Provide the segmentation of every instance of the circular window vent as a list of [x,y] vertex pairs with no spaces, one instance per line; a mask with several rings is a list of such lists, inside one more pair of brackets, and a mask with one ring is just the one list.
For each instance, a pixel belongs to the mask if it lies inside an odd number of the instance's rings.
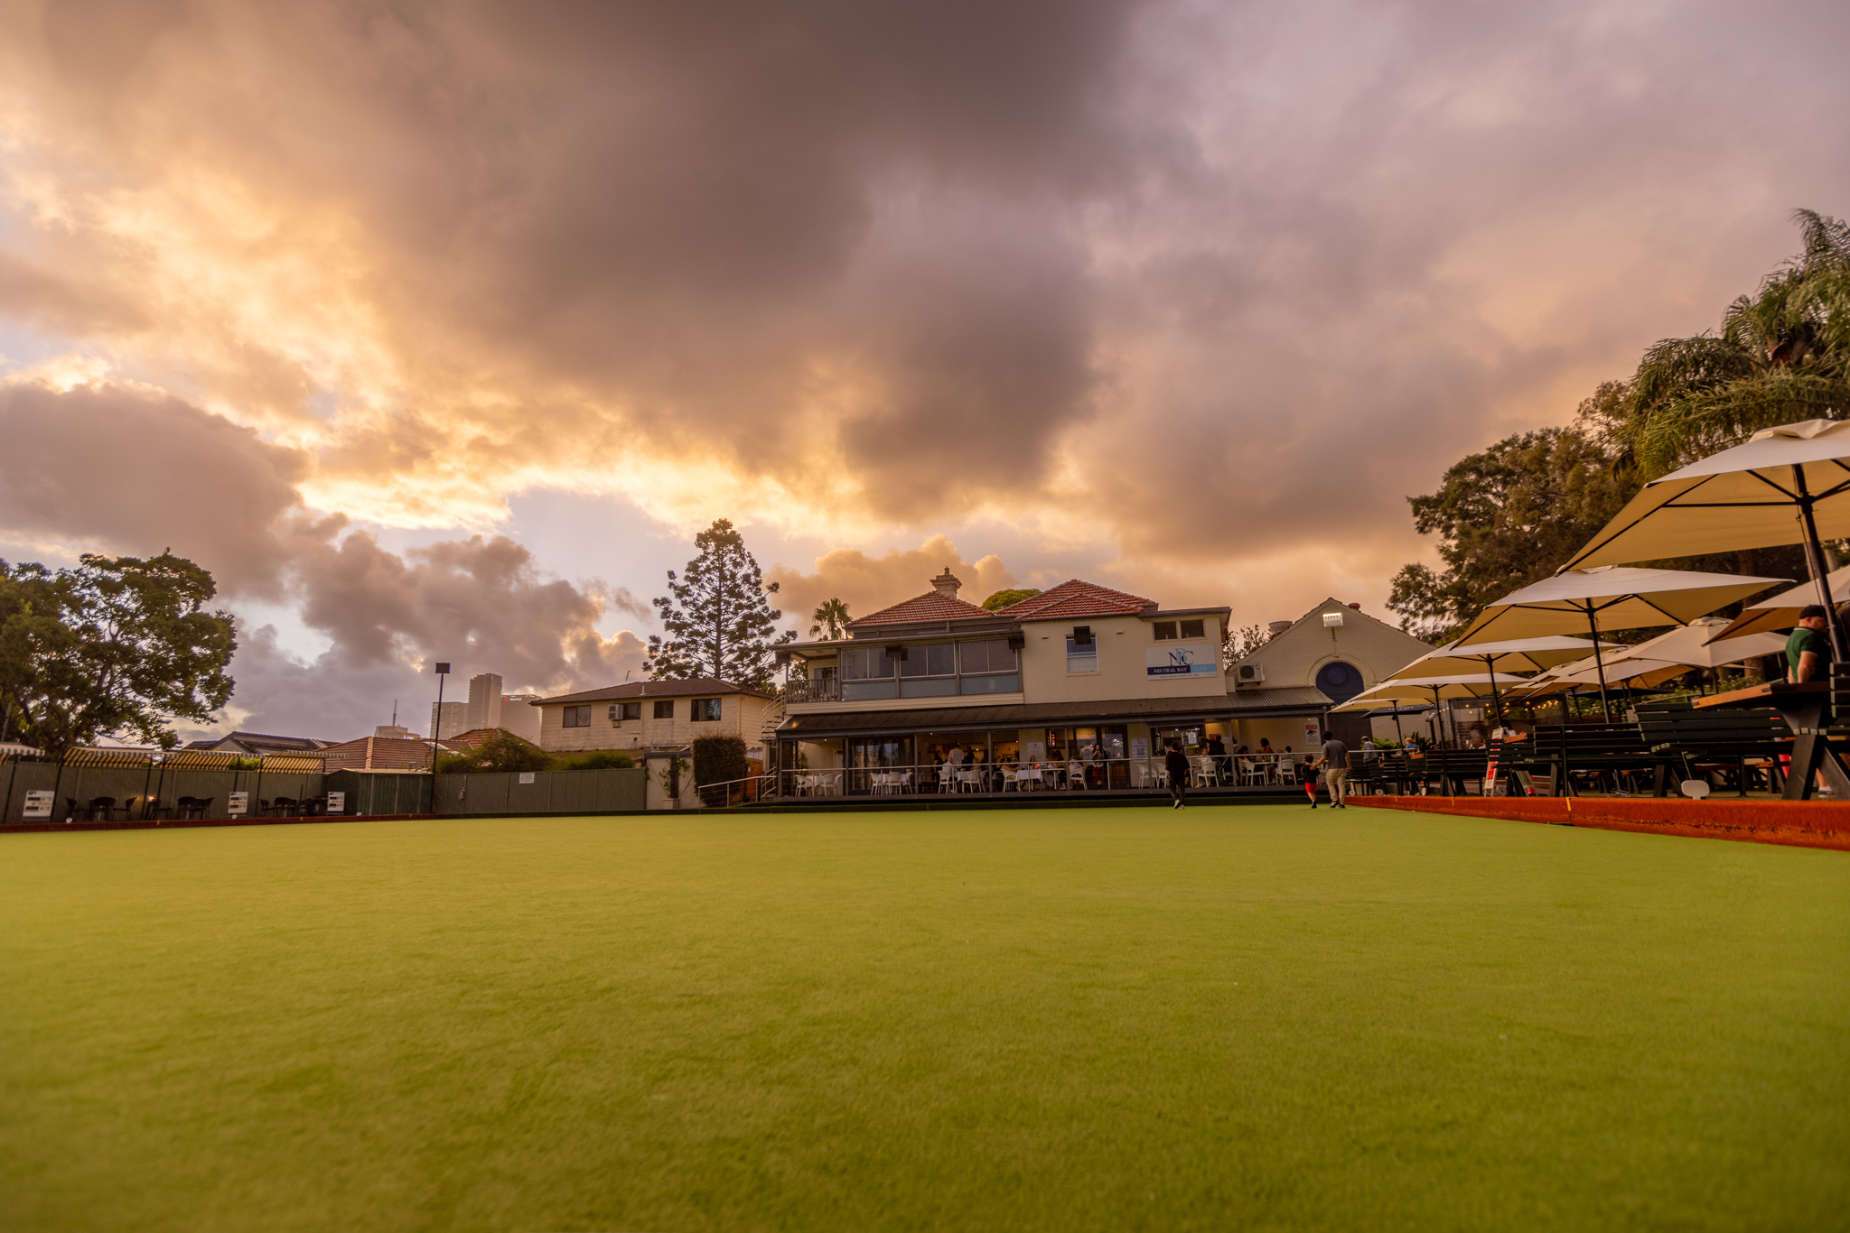
[[1333,661],[1319,669],[1316,679],[1316,686],[1325,696],[1338,703],[1346,701],[1362,691],[1363,679],[1359,670],[1347,662]]

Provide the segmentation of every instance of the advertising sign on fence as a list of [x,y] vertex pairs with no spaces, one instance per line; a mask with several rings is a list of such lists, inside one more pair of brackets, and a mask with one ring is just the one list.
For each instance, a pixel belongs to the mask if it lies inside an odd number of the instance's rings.
[[344,814],[344,807],[345,791],[328,791],[326,795],[326,813],[330,815]]
[[227,803],[227,817],[238,817],[245,816],[249,809],[249,793],[246,789],[229,792]]
[[518,782],[522,785],[530,785],[536,783],[536,772],[520,772],[518,776]]
[[48,790],[29,790],[24,794],[23,815],[24,820],[50,820],[54,803],[54,792]]

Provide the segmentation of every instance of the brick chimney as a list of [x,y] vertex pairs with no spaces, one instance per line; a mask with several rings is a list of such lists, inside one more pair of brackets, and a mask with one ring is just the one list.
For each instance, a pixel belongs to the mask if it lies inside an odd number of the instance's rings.
[[961,580],[954,575],[947,566],[940,575],[931,580],[931,585],[937,594],[948,599],[956,599],[961,585]]

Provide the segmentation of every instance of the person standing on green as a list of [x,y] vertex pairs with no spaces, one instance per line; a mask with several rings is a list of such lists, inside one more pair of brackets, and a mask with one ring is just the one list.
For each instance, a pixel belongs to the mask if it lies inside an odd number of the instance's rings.
[[1797,626],[1790,634],[1786,648],[1787,682],[1795,684],[1828,680],[1831,661],[1831,646],[1826,632],[1827,610],[1821,605],[1813,604],[1801,610]]

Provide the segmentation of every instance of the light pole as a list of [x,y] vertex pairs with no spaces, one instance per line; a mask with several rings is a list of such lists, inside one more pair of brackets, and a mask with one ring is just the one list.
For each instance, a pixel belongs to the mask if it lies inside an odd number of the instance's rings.
[[440,737],[444,683],[451,669],[450,661],[435,661],[434,671],[438,678],[438,689],[437,702],[433,715],[430,765],[431,789],[428,813],[434,815],[436,811],[437,775],[437,757]]

